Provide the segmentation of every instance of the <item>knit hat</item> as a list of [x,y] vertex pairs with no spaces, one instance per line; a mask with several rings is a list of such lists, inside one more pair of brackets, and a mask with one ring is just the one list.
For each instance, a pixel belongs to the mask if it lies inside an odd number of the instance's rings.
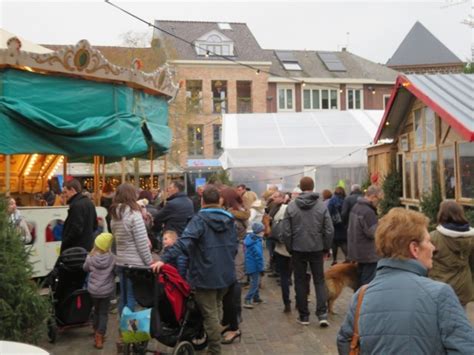
[[264,229],[264,225],[262,223],[258,222],[254,222],[253,224],[252,222],[252,229],[255,234],[257,234],[261,233]]
[[111,247],[113,239],[113,235],[110,233],[100,233],[95,239],[95,246],[101,250],[104,251],[108,251]]

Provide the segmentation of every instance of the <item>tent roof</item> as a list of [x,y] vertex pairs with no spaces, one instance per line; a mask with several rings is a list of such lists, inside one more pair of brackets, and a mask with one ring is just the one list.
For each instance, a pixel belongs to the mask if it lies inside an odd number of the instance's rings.
[[323,165],[340,166],[350,166],[363,165],[367,163],[365,148],[371,143],[383,114],[381,110],[352,110],[348,111],[325,111],[290,113],[240,114],[226,114],[223,118],[223,142],[224,154],[220,157],[224,168],[241,167],[298,166],[319,166]]

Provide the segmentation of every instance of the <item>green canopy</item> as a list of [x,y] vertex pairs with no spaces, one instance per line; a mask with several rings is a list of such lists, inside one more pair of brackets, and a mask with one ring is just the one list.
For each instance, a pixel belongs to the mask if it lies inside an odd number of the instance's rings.
[[65,155],[74,160],[89,158],[94,155],[106,156],[110,160],[144,155],[153,147],[155,156],[163,154],[169,149],[171,141],[171,132],[168,126],[168,105],[165,97],[153,96],[132,88],[115,84],[94,82],[77,78],[45,75],[12,69],[0,70],[0,154],[28,154],[33,153]]

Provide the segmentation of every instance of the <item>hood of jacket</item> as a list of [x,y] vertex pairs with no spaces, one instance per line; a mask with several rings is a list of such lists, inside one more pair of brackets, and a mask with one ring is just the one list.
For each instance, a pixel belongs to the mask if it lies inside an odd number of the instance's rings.
[[223,209],[217,208],[205,208],[200,210],[198,214],[209,227],[213,230],[217,232],[222,232],[229,229],[229,225],[232,225],[234,222],[234,218],[232,214],[228,212]]
[[311,209],[316,203],[319,198],[319,194],[314,192],[308,193],[310,192],[305,192],[301,194],[296,198],[295,203],[300,209]]
[[244,241],[244,245],[247,247],[249,247],[258,242],[261,242],[261,237],[253,233],[248,233],[245,238]]
[[110,266],[111,262],[112,264],[113,254],[110,252],[106,253],[95,253],[94,257],[90,259],[91,265],[97,269],[106,269]]
[[169,201],[179,198],[187,197],[187,195],[183,192],[180,192],[176,193],[172,195],[167,198],[167,201]]
[[453,238],[455,238],[474,237],[474,228],[470,227],[468,227],[466,231],[459,231],[447,228],[447,227],[442,225],[438,225],[436,229],[442,234],[445,236]]

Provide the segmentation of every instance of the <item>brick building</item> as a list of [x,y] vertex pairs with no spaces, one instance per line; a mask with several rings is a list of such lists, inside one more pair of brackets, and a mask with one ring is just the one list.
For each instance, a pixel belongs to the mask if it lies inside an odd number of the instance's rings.
[[[259,45],[246,24],[242,23],[195,22],[189,21],[168,21],[156,20],[155,25],[161,29],[185,39],[187,43],[156,29],[153,38],[153,47],[163,50],[167,63],[174,68],[177,79],[180,83],[181,89],[175,101],[170,107],[170,124],[173,128],[175,136],[170,157],[186,168],[191,188],[198,178],[205,178],[220,166],[218,159],[221,153],[222,115],[226,113],[266,112],[266,97],[268,74],[271,64],[267,54]],[[217,55],[227,56],[233,60],[228,60]]]
[[269,78],[267,100],[267,112],[295,112],[325,110],[350,110],[354,109],[377,110],[384,109],[396,78],[397,72],[382,65],[369,61],[344,49],[338,52],[318,51],[296,51],[268,50],[267,52],[272,60],[271,74]]

